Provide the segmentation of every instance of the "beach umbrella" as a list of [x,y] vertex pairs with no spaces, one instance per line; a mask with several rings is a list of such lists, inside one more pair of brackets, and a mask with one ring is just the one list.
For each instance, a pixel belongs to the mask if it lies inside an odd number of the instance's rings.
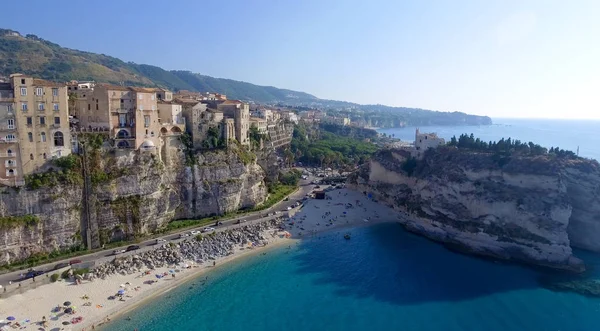
[[8,316],[7,319],[7,320],[12,321],[16,320],[14,319],[16,318],[12,316]]
[[70,301],[66,301],[62,304],[67,307],[71,305],[71,302]]
[[171,269],[170,268],[169,273],[175,273],[175,270]]
[[118,294],[121,295],[125,294],[125,290],[120,290],[119,289]]
[[63,321],[62,324],[64,325],[68,325],[71,323],[67,321]]
[[65,310],[65,314],[66,312],[67,314],[72,312],[74,310],[72,308],[68,308]]
[[121,288],[125,288],[127,286],[125,284],[121,284],[120,286]]

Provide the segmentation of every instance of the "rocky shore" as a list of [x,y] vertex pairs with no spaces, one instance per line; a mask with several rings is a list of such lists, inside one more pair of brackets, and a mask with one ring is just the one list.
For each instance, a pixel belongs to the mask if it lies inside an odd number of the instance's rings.
[[244,226],[236,229],[189,238],[178,243],[169,243],[138,255],[131,255],[113,260],[96,267],[85,279],[104,278],[115,274],[128,275],[140,272],[148,269],[153,270],[159,268],[182,264],[187,262],[191,262],[199,264],[209,262],[225,256],[232,255],[237,247],[244,247],[250,243],[254,243],[259,246],[267,245],[266,231],[277,229],[282,222],[279,218],[255,224]]

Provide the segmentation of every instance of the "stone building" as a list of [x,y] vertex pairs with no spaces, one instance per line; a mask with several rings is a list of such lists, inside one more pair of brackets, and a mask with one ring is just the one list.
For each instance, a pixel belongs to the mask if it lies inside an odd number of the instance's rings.
[[437,148],[437,147],[445,144],[445,140],[443,138],[439,138],[436,133],[421,133],[417,127],[415,135],[414,149],[412,155],[414,157],[419,159],[423,157],[425,151],[430,148]]
[[49,164],[50,159],[68,155],[71,151],[68,111],[68,98],[66,85],[38,79],[20,74],[12,74],[9,83],[0,84],[0,160],[0,183],[15,186],[24,185],[23,179],[25,175],[45,170]]

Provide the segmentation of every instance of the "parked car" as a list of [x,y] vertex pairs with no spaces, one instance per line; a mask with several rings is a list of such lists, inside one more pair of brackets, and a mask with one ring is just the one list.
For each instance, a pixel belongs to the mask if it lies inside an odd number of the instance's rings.
[[41,271],[38,271],[31,269],[24,275],[23,279],[29,279],[43,274],[45,272]]
[[117,254],[125,253],[126,251],[126,249],[115,249],[113,252],[114,255],[119,255]]
[[163,244],[167,242],[168,241],[162,238],[157,238],[155,242],[155,244]]
[[59,263],[54,266],[54,270],[61,269],[69,266],[69,264],[67,263]]
[[136,245],[131,245],[127,247],[126,250],[127,251],[132,251],[136,250],[140,248],[140,246]]
[[193,236],[195,236],[201,233],[199,230],[194,230],[189,233]]
[[178,235],[180,236],[179,237],[180,239],[190,236],[190,234],[188,233],[182,233]]
[[74,259],[69,261],[69,265],[78,264],[83,262],[79,259]]
[[314,187],[315,189],[319,189],[321,187],[319,185],[315,185]]
[[206,227],[201,231],[204,233],[212,232],[216,230],[215,229],[210,227]]
[[290,207],[289,205],[287,208],[288,211],[292,209],[291,205]]
[[215,224],[215,226],[219,226],[223,225],[223,222],[221,221],[217,221]]

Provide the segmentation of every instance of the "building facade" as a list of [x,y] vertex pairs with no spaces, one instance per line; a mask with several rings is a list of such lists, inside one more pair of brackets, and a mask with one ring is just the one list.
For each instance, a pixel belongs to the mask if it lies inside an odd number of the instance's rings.
[[415,134],[414,150],[413,151],[412,156],[419,159],[423,157],[426,150],[430,148],[437,148],[437,147],[445,144],[445,140],[443,138],[439,138],[436,133],[421,133],[417,127]]
[[12,74],[9,83],[0,84],[0,160],[0,183],[13,186],[23,185],[24,176],[47,169],[51,159],[69,155],[71,151],[71,139],[69,127],[67,85],[38,79],[20,74]]

